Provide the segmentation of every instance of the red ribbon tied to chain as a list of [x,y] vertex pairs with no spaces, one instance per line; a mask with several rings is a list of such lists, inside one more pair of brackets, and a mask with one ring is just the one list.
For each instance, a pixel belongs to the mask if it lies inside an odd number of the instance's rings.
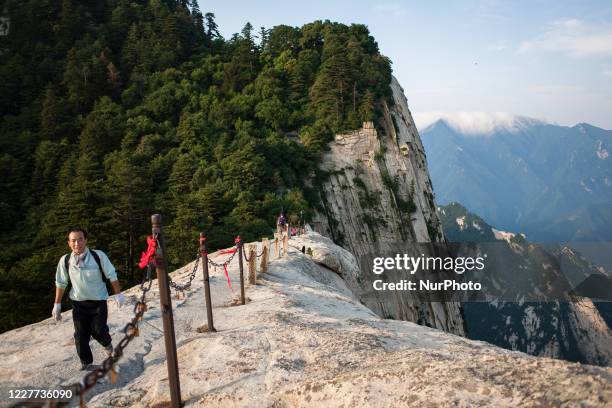
[[146,268],[149,263],[155,263],[155,258],[154,258],[157,245],[157,241],[151,236],[147,236],[147,241],[148,247],[146,252],[142,252],[140,262],[138,266],[142,269]]
[[228,285],[232,292],[233,292],[233,287],[232,287],[230,279],[227,268],[227,263],[225,263],[224,265],[223,263],[224,271],[225,275],[227,279]]

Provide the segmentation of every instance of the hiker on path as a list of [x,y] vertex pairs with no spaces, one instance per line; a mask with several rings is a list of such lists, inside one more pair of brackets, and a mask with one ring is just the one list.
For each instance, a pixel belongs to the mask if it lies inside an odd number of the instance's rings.
[[277,232],[280,233],[284,232],[285,231],[286,221],[284,214],[281,212],[277,220]]
[[91,336],[104,347],[107,356],[111,356],[113,351],[112,341],[107,323],[108,312],[107,305],[107,300],[109,296],[105,281],[109,280],[115,295],[114,298],[120,307],[126,302],[120,287],[114,267],[105,253],[99,250],[92,250],[87,247],[87,232],[80,228],[72,228],[68,234],[68,245],[71,249],[71,253],[64,255],[60,260],[57,267],[55,279],[56,290],[55,301],[51,316],[57,321],[61,321],[61,301],[68,284],[72,286],[69,293],[73,306],[72,314],[75,332],[74,336],[77,353],[81,362],[81,370],[92,369],[93,358],[89,343]]

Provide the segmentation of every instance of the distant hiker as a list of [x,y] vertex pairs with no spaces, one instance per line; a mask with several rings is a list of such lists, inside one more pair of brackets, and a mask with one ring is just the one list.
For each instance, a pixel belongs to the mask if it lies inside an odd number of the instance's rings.
[[61,321],[61,301],[68,284],[72,285],[69,295],[73,305],[72,314],[75,332],[74,336],[77,353],[81,362],[81,370],[92,369],[93,358],[89,343],[91,337],[98,341],[105,349],[107,356],[111,355],[113,351],[112,341],[107,323],[108,312],[107,307],[108,291],[104,280],[109,279],[115,295],[114,297],[120,307],[125,301],[124,296],[121,292],[115,269],[105,253],[99,250],[92,250],[87,247],[87,232],[80,228],[72,228],[68,234],[68,242],[71,252],[63,256],[58,263],[55,278],[56,289],[55,302],[52,312],[52,317],[57,321]]
[[280,233],[284,232],[286,224],[286,220],[284,214],[281,212],[277,220],[277,232]]

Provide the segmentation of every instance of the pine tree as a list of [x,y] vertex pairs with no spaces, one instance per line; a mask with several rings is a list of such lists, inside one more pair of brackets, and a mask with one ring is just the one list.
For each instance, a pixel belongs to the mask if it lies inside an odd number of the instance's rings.
[[3,193],[0,197],[0,231],[11,231],[17,223],[18,220],[22,217],[20,213],[20,203],[22,194],[26,192],[22,188],[26,175],[23,167],[17,159],[9,154],[0,154],[0,189]]
[[129,30],[126,38],[123,44],[123,49],[121,54],[122,58],[122,65],[125,70],[129,72],[133,69],[139,64],[141,60],[140,55],[141,46],[140,41],[139,29],[136,24],[132,24]]
[[267,45],[269,33],[270,30],[269,30],[262,26],[259,31],[259,35],[258,36],[260,40],[260,49],[265,49]]
[[88,154],[95,160],[100,162],[104,155],[118,148],[124,131],[123,118],[123,113],[121,107],[109,98],[105,96],[98,101],[92,111],[87,117],[85,127],[79,138],[79,147],[81,154]]
[[150,180],[146,175],[145,168],[135,165],[129,152],[124,151],[111,154],[106,161],[106,173],[107,179],[104,185],[104,191],[105,201],[98,204],[97,215],[105,221],[100,232],[99,240],[104,242],[112,258],[121,262],[123,275],[132,282],[137,282],[135,267],[138,261],[137,247],[142,244],[147,233],[147,217],[152,211],[151,189]]
[[367,89],[362,99],[360,104],[359,111],[360,117],[362,122],[369,121],[373,121],[375,118],[375,101],[376,103],[375,97],[372,91],[368,90]]
[[55,242],[59,237],[63,237],[70,226],[82,226],[95,236],[100,232],[99,228],[103,220],[96,214],[96,208],[103,202],[103,170],[98,160],[90,154],[85,153],[78,157],[73,153],[67,152],[59,180],[59,192],[53,206],[43,219],[41,229],[38,235],[40,242]]
[[252,24],[249,22],[247,22],[241,31],[242,38],[247,41],[251,44],[253,44],[253,35],[252,37],[253,28]]
[[75,9],[72,3],[72,0],[63,0],[62,3],[60,20],[55,28],[57,38],[61,46],[65,47],[67,49],[74,41],[78,37],[80,29],[82,25],[80,21],[80,14]]
[[215,17],[214,13],[209,12],[205,14],[204,19],[205,19],[206,35],[207,36],[209,40],[213,40],[217,38],[220,38],[221,36],[218,30],[218,26],[215,21]]
[[205,36],[204,17],[199,8],[197,1],[195,1],[193,5],[191,13],[193,22],[198,38],[203,38],[204,34]]
[[132,23],[133,14],[130,5],[123,1],[119,1],[116,6],[112,11],[111,24],[110,26],[113,40],[110,47],[115,51],[119,50],[130,30]]
[[43,138],[53,140],[58,140],[62,138],[67,118],[64,112],[62,101],[57,96],[53,87],[48,87],[45,93],[41,114],[40,125],[40,133]]
[[[64,162],[70,155],[70,146],[66,143],[61,143],[45,140],[38,145],[34,154],[33,169],[26,206],[35,209],[33,213],[37,218],[48,209],[49,205],[47,199],[57,193],[58,177],[58,173]],[[39,208],[40,204],[43,208]]]

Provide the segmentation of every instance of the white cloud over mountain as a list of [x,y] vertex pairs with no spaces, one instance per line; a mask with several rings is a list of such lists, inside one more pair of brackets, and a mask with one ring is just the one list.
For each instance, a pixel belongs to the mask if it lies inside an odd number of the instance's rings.
[[438,120],[444,120],[449,126],[462,133],[469,135],[489,135],[502,129],[508,131],[515,132],[527,126],[531,126],[538,123],[545,123],[542,120],[515,115],[503,112],[457,112],[453,113],[431,112],[414,112],[413,117],[419,131],[424,129]]

